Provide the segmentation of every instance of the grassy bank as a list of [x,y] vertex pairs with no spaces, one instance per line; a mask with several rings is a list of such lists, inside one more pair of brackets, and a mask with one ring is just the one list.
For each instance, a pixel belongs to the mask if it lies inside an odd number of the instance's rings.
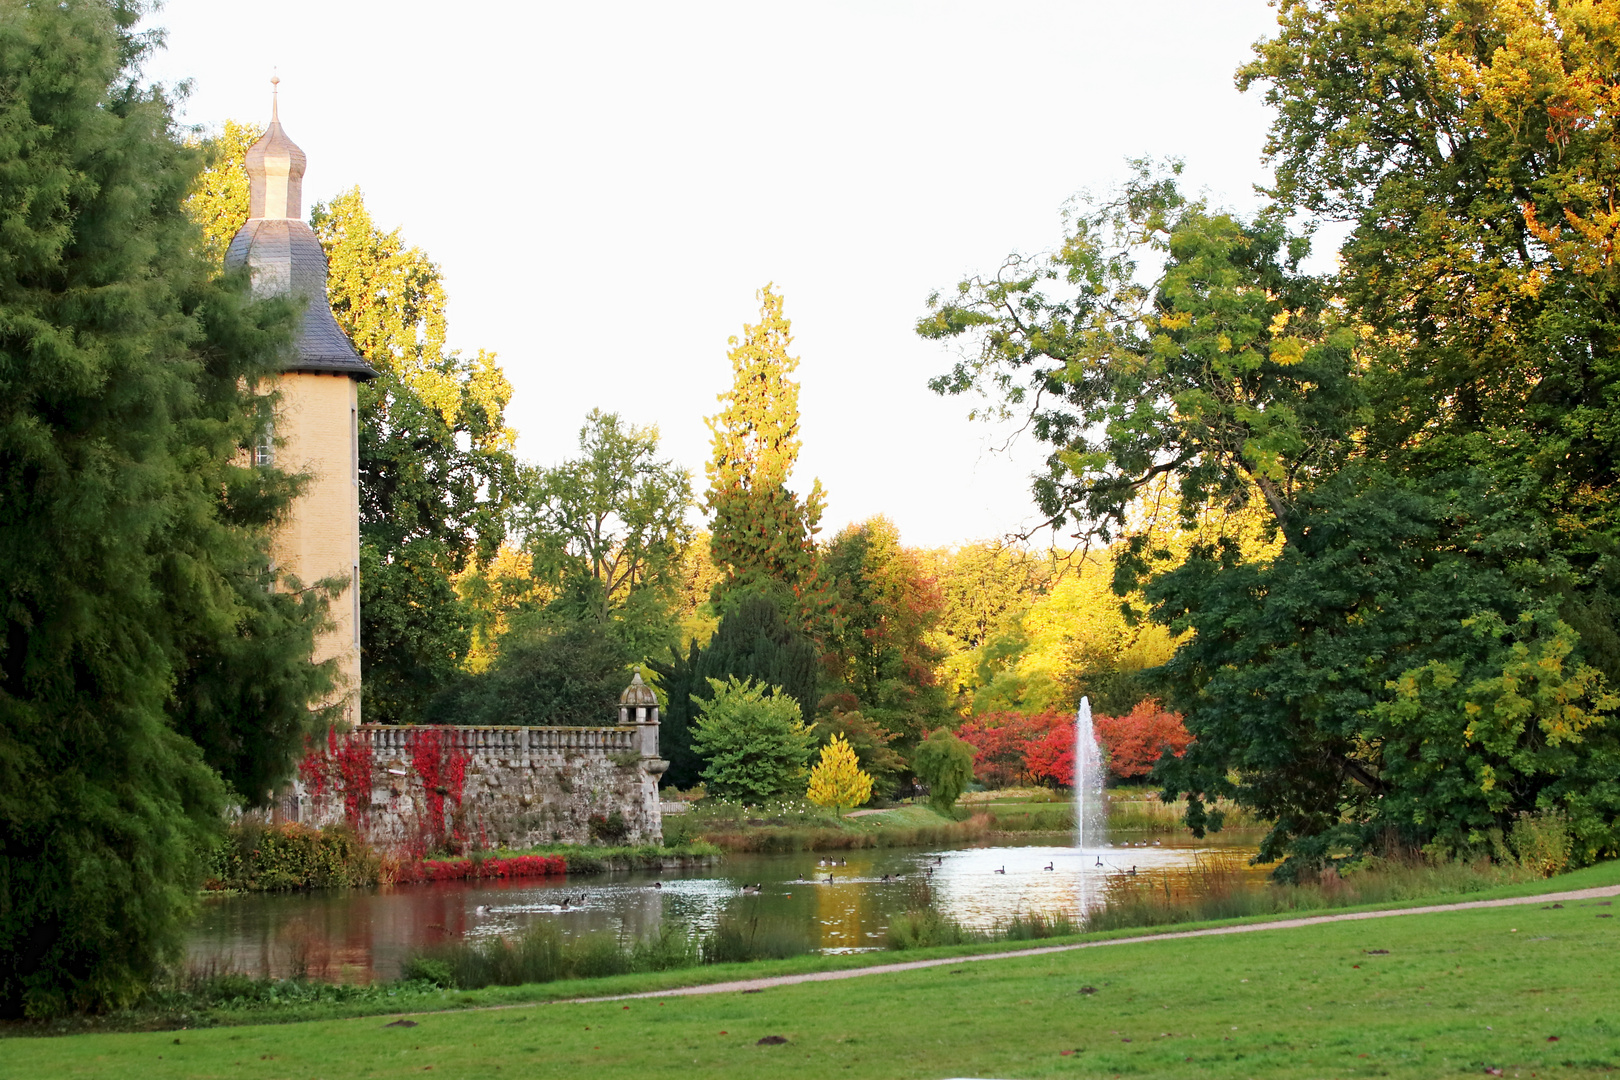
[[665,841],[704,842],[730,852],[776,853],[894,847],[935,846],[967,842],[981,837],[989,830],[988,820],[981,815],[966,816],[964,821],[942,816],[926,805],[903,806],[875,814],[840,817],[834,812],[797,799],[758,807],[704,800],[684,814],[664,818]]
[[[309,1077],[418,1075],[652,1077],[699,1074],[707,1076],[904,1077],[973,1076],[1428,1077],[1507,1075],[1597,1076],[1620,1066],[1620,1022],[1613,1018],[1611,951],[1620,941],[1612,906],[1574,903],[1400,917],[1242,935],[1162,941],[769,989],[765,992],[414,1016],[409,1027],[370,1018],[293,1025],[7,1041],[0,1076]],[[694,972],[668,972],[553,985],[549,992],[621,992],[693,980]],[[849,966],[861,957],[820,957],[742,967],[747,975]],[[1533,885],[1543,891],[1616,881],[1613,864]],[[531,987],[471,994],[443,994],[442,1006],[516,1001]],[[736,976],[735,965],[702,970],[706,980]]]
[[[977,792],[963,798],[962,805],[987,817],[990,830],[995,832],[1072,833],[1075,826],[1071,792],[1039,788],[1024,788]],[[1111,833],[1171,834],[1184,831],[1185,802],[1163,803],[1155,790],[1141,787],[1107,789],[1108,828]],[[1231,830],[1259,828],[1265,825],[1246,810],[1223,801],[1216,806],[1225,816],[1224,828]]]

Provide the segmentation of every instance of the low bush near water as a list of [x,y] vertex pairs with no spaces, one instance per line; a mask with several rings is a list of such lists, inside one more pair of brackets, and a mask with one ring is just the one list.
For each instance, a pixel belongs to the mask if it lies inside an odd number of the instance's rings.
[[496,985],[508,986],[687,968],[706,962],[715,963],[793,957],[813,951],[809,927],[785,920],[726,916],[702,944],[681,929],[666,926],[655,936],[627,941],[604,933],[567,941],[553,923],[539,921],[515,936],[443,943],[412,955],[403,966],[402,979],[466,991]]
[[1324,869],[1291,884],[1267,883],[1256,886],[1254,879],[1229,861],[1199,861],[1191,875],[1173,880],[1170,875],[1143,874],[1111,881],[1105,905],[1087,916],[1086,930],[1111,930],[1268,915],[1442,897],[1460,897],[1497,887],[1547,876],[1540,868],[1512,860],[1437,861],[1415,853],[1385,858],[1368,856],[1353,863]]
[[249,818],[232,825],[213,854],[211,872],[205,887],[216,890],[277,891],[376,884],[382,864],[378,854],[345,825],[319,829],[296,823],[268,825]]
[[997,941],[1019,942],[1074,935],[1081,929],[1067,913],[1017,913],[1006,923],[987,930],[974,930],[932,908],[921,908],[896,915],[890,921],[885,937],[886,948],[897,951]]
[[810,928],[802,923],[776,917],[762,917],[758,915],[727,914],[722,917],[715,929],[703,942],[703,960],[708,963],[742,962],[767,959],[784,959],[807,954],[815,950]]

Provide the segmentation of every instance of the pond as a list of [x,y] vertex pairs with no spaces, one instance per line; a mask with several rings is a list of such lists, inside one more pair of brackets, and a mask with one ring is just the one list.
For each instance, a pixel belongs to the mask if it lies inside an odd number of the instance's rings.
[[410,952],[444,940],[510,934],[537,920],[553,920],[565,936],[606,933],[627,937],[651,935],[667,924],[701,937],[727,912],[803,921],[823,952],[881,949],[890,917],[928,904],[972,929],[992,929],[1019,914],[1063,912],[1076,920],[1114,889],[1151,880],[1183,893],[1196,888],[1199,867],[1218,863],[1238,868],[1258,886],[1266,869],[1247,866],[1253,844],[1160,838],[1087,851],[1035,842],[932,850],[876,849],[843,852],[729,856],[717,866],[680,871],[610,873],[569,878],[447,883],[306,893],[234,895],[207,899],[188,941],[188,960],[197,969],[283,977],[298,974],[350,983],[394,979]]

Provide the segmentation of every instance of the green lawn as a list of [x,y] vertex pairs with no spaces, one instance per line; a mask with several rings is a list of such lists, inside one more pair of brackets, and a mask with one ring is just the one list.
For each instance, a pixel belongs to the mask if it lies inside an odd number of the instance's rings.
[[[1223,937],[1146,943],[736,994],[605,1004],[550,1004],[491,1011],[418,1015],[415,1027],[387,1027],[381,1017],[287,1025],[9,1040],[0,1043],[0,1077],[140,1076],[163,1077],[586,1076],[593,1078],[665,1076],[943,1077],[1148,1076],[1248,1077],[1477,1076],[1499,1067],[1505,1076],[1589,1076],[1620,1067],[1620,977],[1613,963],[1620,937],[1614,906],[1586,900],[1554,910],[1540,905],[1376,920]],[[1541,885],[1571,888],[1615,879],[1613,865]],[[787,1044],[760,1046],[758,1039],[779,1034]],[[567,987],[578,994],[597,988],[583,981]]]

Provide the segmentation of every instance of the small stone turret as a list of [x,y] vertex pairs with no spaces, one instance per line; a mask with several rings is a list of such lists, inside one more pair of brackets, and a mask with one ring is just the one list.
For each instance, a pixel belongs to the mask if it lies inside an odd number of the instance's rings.
[[659,733],[660,721],[657,697],[653,690],[644,683],[638,671],[619,699],[620,725],[633,725],[637,727],[637,746],[641,756],[643,770],[656,778],[667,770],[669,763],[659,757]]

